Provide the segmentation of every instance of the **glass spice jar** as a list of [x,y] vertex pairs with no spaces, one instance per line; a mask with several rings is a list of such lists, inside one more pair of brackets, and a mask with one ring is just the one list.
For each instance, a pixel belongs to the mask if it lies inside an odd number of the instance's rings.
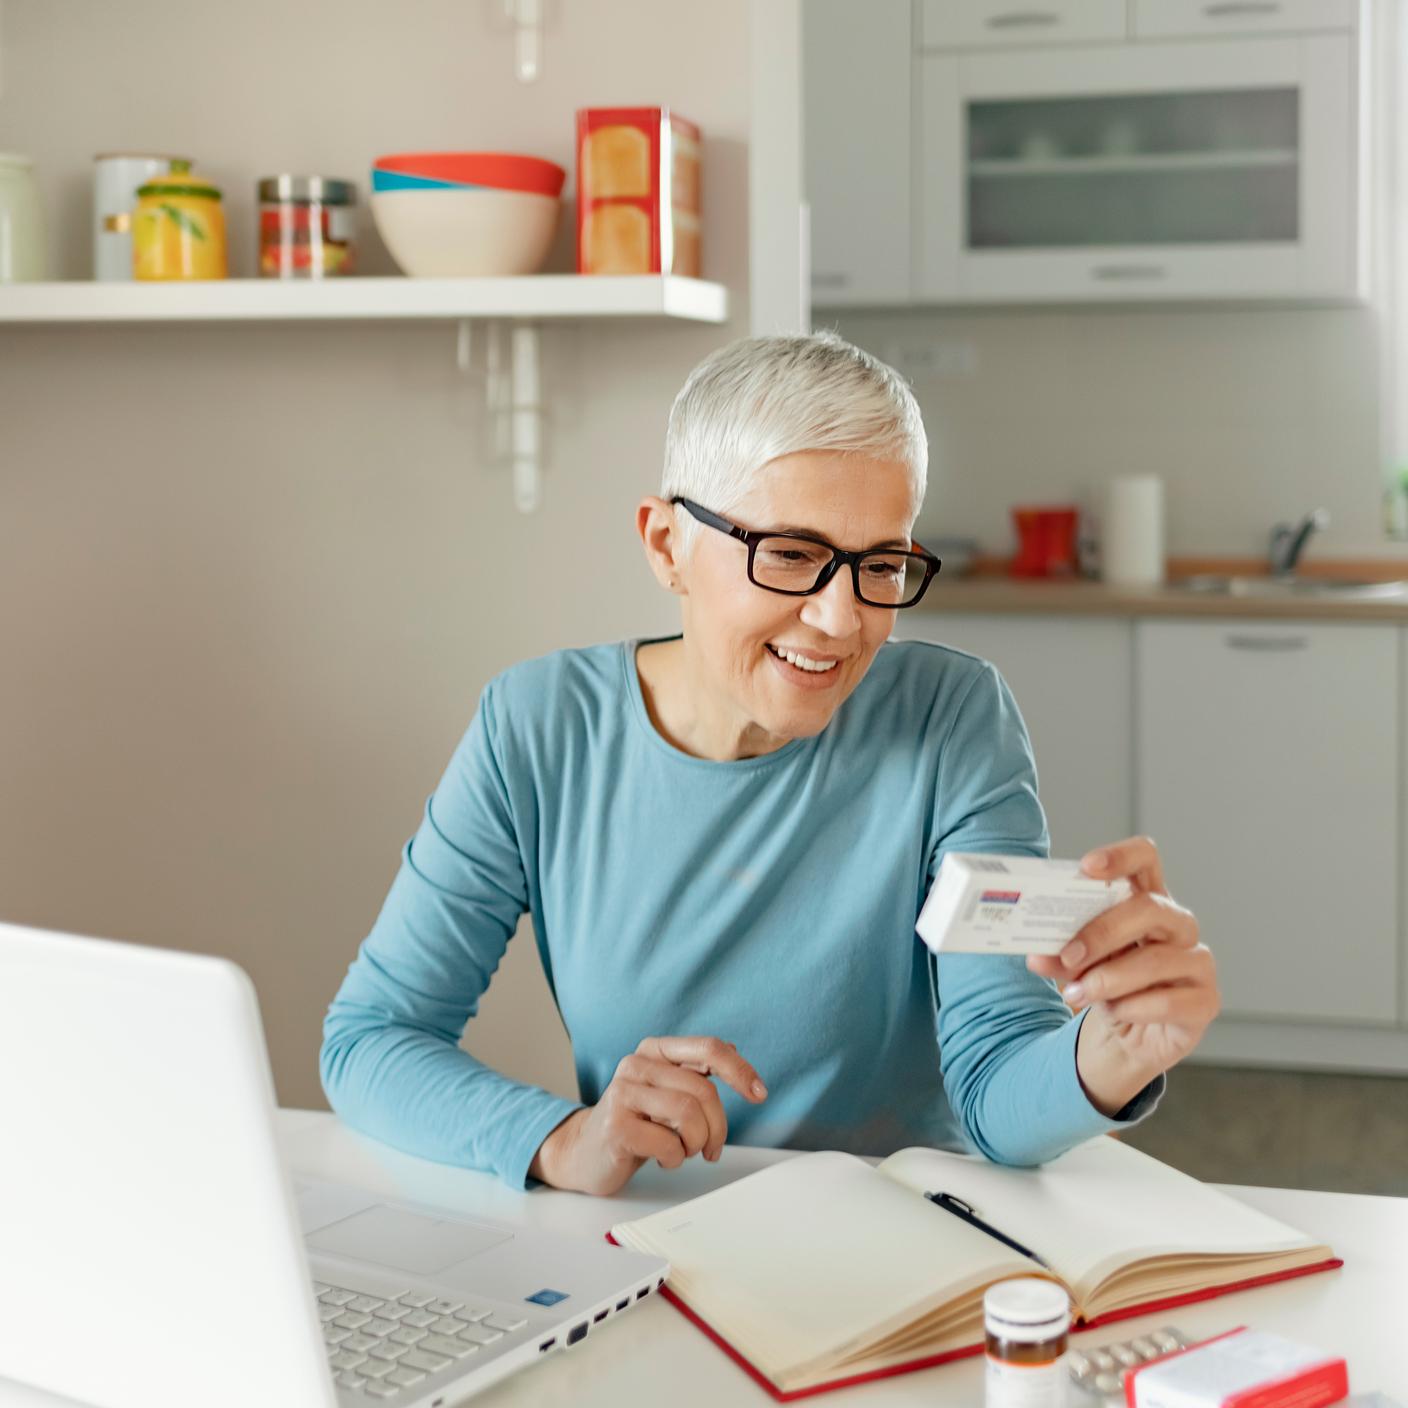
[[305,177],[283,174],[259,180],[259,276],[281,278],[321,278],[350,274],[354,264],[353,224],[357,190],[353,182],[313,176]]

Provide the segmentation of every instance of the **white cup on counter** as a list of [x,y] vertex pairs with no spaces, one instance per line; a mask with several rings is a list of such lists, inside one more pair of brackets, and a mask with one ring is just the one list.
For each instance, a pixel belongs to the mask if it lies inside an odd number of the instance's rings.
[[1164,539],[1164,497],[1161,477],[1151,474],[1116,476],[1107,486],[1102,539],[1102,577],[1107,582],[1118,585],[1159,585],[1165,580]]

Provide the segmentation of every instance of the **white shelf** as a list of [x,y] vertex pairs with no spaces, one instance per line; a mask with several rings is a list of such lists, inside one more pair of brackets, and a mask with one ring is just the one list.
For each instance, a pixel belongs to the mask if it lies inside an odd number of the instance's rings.
[[971,176],[1010,178],[1047,175],[1156,174],[1173,171],[1192,171],[1283,167],[1296,164],[1298,157],[1295,151],[1275,149],[1251,149],[1182,153],[1107,155],[1037,159],[1006,158],[969,161],[966,172]]
[[0,325],[12,324],[355,320],[497,319],[534,321],[621,317],[665,317],[712,323],[724,323],[728,313],[727,289],[717,283],[675,276],[551,274],[496,278],[419,279],[404,277],[353,277],[324,280],[235,279],[176,283],[103,283],[88,281],[0,284]]

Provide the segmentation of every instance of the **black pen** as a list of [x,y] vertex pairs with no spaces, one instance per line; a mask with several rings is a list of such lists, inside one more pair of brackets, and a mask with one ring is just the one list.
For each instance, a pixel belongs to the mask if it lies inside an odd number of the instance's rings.
[[1052,1269],[1046,1261],[1036,1253],[977,1217],[971,1206],[962,1200],[944,1192],[926,1192],[923,1197],[1027,1257],[1048,1270]]

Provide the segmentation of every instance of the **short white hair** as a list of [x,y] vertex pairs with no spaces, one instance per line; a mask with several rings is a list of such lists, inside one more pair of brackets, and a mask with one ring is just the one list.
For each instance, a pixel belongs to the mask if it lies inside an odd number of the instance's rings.
[[[804,451],[830,451],[864,458],[898,460],[908,465],[911,489],[911,524],[920,511],[927,483],[928,444],[919,409],[910,387],[895,369],[829,330],[806,335],[774,335],[741,339],[721,347],[693,369],[673,403],[667,429],[661,497],[684,496],[725,515],[748,493],[757,471],[776,458]],[[700,524],[681,506],[676,507],[676,534],[687,557]]]

